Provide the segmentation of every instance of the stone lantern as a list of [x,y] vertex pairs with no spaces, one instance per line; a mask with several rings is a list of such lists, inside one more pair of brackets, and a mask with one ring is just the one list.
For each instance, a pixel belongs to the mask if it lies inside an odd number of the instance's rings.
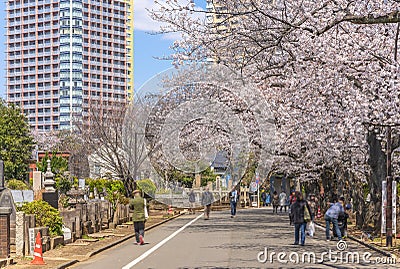
[[45,192],[55,192],[55,190],[54,185],[55,187],[54,175],[51,171],[51,167],[50,162],[52,161],[48,160],[47,161],[47,170],[45,174],[44,175],[44,182]]
[[42,195],[44,201],[48,202],[50,205],[57,209],[58,209],[58,193],[54,187],[55,186],[54,175],[51,171],[51,169],[50,160],[47,160],[47,170],[45,174],[44,175],[44,184],[45,190]]

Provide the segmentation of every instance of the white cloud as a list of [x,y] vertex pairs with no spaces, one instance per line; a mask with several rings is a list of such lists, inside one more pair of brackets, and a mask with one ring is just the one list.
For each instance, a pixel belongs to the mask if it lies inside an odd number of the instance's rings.
[[156,5],[155,5],[153,0],[135,0],[134,3],[135,14],[134,15],[134,25],[136,30],[149,31],[158,31],[160,27],[160,23],[152,20],[149,14],[147,9],[151,10],[156,8]]
[[[135,30],[145,31],[150,32],[158,32],[162,23],[155,21],[151,18],[148,10],[156,10],[160,7],[154,3],[154,0],[135,0],[134,3],[135,14],[134,15],[134,24]],[[179,33],[170,33],[162,35],[162,39],[175,40],[182,38]],[[178,4],[179,2],[183,3],[189,0],[178,0]],[[163,2],[162,0],[158,0],[158,2]]]

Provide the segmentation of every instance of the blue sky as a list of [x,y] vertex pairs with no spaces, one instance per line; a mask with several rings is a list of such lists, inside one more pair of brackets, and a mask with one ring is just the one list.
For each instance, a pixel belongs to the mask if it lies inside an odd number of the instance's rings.
[[[173,52],[169,49],[173,42],[173,37],[169,36],[156,35],[148,34],[158,30],[160,25],[151,20],[148,15],[146,8],[150,9],[154,7],[153,0],[135,0],[135,26],[134,63],[135,61],[134,70],[135,89],[137,89],[150,78],[162,71],[173,66],[170,61],[156,59],[156,57],[161,57],[169,55]],[[6,80],[5,59],[5,48],[6,36],[5,38],[6,28],[5,14],[6,5],[5,1],[0,1],[0,17],[5,18],[0,21],[0,61],[3,67],[0,70],[0,97],[5,98],[5,84]],[[205,0],[199,0],[195,3],[200,4],[204,9],[205,4]]]

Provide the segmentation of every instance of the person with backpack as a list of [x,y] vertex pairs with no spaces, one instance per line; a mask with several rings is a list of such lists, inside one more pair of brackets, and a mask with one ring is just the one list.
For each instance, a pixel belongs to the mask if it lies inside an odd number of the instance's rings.
[[291,218],[295,226],[295,238],[294,245],[299,245],[303,246],[305,245],[306,229],[307,222],[313,221],[311,214],[310,215],[311,210],[306,200],[303,199],[303,196],[301,192],[295,191],[296,200],[291,206],[290,210],[291,214]]

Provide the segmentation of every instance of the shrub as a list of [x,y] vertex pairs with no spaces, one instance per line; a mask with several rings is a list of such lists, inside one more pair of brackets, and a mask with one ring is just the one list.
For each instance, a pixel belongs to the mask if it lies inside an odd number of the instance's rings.
[[122,181],[118,180],[108,180],[106,186],[107,194],[106,199],[111,203],[113,210],[115,210],[118,204],[123,204],[127,203],[126,198],[124,195],[125,190]]
[[65,194],[72,188],[72,184],[71,180],[68,177],[61,175],[57,176],[56,176],[55,180],[56,184],[56,188],[61,194]]
[[85,181],[87,186],[89,186],[89,191],[92,192],[94,191],[94,187],[96,187],[96,188],[99,192],[103,191],[103,187],[106,187],[107,183],[110,180],[104,179],[100,179],[102,178],[97,179],[93,179],[87,178]]
[[62,228],[63,222],[61,217],[59,211],[51,206],[47,202],[40,200],[42,201],[35,201],[28,203],[26,203],[21,206],[20,210],[27,214],[35,214],[36,226],[41,227],[45,226],[49,227],[49,231],[51,236],[63,235]]
[[93,179],[87,178],[89,179],[85,179],[86,183],[89,187],[90,192],[93,192],[95,186],[99,192],[102,192],[104,187],[106,189],[107,195],[105,198],[112,204],[113,209],[115,209],[118,203],[123,204],[127,203],[125,198],[125,189],[122,181],[120,180],[106,179],[98,178],[100,179]]
[[156,188],[156,184],[155,186],[154,182],[149,179],[141,179],[143,180],[139,180],[136,182],[139,189],[140,189],[145,193],[150,196],[153,197],[155,196]]
[[29,188],[26,183],[21,180],[13,179],[9,179],[11,180],[6,181],[6,187],[13,190],[28,190]]

